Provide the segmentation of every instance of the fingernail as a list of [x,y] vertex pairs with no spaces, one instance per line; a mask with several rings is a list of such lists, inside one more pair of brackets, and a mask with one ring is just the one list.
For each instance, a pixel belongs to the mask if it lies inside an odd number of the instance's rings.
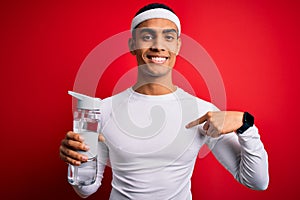
[[84,138],[81,136],[79,136],[79,139],[82,141],[84,141]]
[[85,144],[82,144],[82,148],[81,146],[82,150],[89,150],[89,146]]
[[75,165],[80,165],[82,163],[79,161],[75,161]]
[[84,156],[82,156],[81,160],[86,161],[88,160],[88,157]]

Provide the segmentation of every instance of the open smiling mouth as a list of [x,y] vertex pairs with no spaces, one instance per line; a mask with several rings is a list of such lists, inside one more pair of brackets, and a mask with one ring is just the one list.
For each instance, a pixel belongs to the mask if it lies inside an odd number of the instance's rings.
[[151,60],[152,62],[157,64],[161,64],[165,63],[168,58],[168,57],[159,56],[155,56],[147,55],[147,58]]

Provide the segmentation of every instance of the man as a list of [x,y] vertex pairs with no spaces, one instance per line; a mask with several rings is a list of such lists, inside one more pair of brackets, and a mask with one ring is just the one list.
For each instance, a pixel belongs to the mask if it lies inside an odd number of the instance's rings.
[[[128,42],[131,53],[136,56],[138,67],[138,78],[134,86],[119,94],[103,100],[101,111],[101,119],[102,133],[99,137],[98,156],[98,172],[96,182],[89,186],[73,186],[76,192],[82,197],[86,197],[97,191],[100,186],[105,166],[109,159],[113,173],[112,188],[110,199],[116,200],[129,199],[192,199],[191,189],[191,178],[196,158],[200,149],[204,144],[208,145],[218,160],[234,177],[237,181],[250,188],[258,190],[263,190],[267,188],[269,179],[267,154],[262,143],[252,115],[246,112],[228,111],[220,111],[213,105],[189,94],[174,85],[172,81],[172,70],[181,46],[180,34],[181,30],[179,19],[169,7],[161,4],[150,4],[141,9],[133,19],[131,28],[132,36]],[[60,155],[63,160],[74,165],[79,165],[88,159],[75,151],[80,150],[89,150],[78,133],[68,132],[60,147]]]

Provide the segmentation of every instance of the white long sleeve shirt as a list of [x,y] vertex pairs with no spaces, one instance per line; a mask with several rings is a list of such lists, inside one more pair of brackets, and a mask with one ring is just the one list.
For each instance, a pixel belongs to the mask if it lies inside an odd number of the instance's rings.
[[239,182],[252,189],[263,190],[267,188],[269,179],[268,172],[268,157],[260,138],[257,127],[253,126],[240,135],[231,133],[214,138],[205,135],[201,125],[186,130],[185,125],[209,111],[214,111],[218,110],[214,105],[191,95],[179,88],[174,93],[154,96],[137,93],[130,88],[119,94],[103,100],[101,112],[102,122],[102,132],[106,140],[105,143],[98,142],[98,172],[96,182],[89,186],[74,186],[75,191],[83,196],[87,196],[97,191],[100,186],[105,166],[109,163],[113,173],[112,186],[110,200],[141,199],[145,200],[150,199],[177,200],[192,199],[191,188],[191,178],[197,156],[202,146],[207,145],[218,160],[234,177]]

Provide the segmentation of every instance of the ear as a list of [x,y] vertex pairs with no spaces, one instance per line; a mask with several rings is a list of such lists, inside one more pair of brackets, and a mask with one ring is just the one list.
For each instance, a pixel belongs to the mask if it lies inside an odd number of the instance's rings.
[[130,38],[128,41],[128,45],[130,52],[132,55],[136,55],[135,50],[136,49],[135,42],[133,38]]
[[178,55],[181,48],[181,38],[176,39],[178,40],[176,52],[175,51],[176,55]]

